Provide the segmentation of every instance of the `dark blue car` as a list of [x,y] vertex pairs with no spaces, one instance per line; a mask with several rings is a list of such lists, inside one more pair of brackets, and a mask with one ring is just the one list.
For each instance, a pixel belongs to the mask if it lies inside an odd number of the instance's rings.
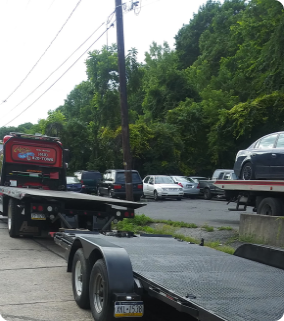
[[234,171],[236,175],[239,179],[245,180],[264,179],[284,179],[284,132],[277,132],[265,136],[259,139],[251,145],[251,146],[244,150],[240,150],[237,154],[235,163],[234,167]]
[[80,192],[81,192],[82,186],[82,185],[77,177],[66,177],[67,181],[67,191]]

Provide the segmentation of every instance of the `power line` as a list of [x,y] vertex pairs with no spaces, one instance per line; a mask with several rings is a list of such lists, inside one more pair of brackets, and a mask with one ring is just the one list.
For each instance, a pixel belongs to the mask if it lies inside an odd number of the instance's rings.
[[28,73],[15,89],[13,91],[6,99],[4,99],[0,105],[1,105],[9,99],[18,89],[28,77],[37,65],[42,58],[46,53],[56,39],[63,29],[75,11],[79,5],[82,0],[79,0],[75,7],[72,11],[71,13],[54,38],[46,49],[34,65]]
[[14,107],[4,115],[1,117],[4,118],[14,110],[23,102],[29,97],[40,87],[58,70],[59,69],[77,52],[92,36],[106,23],[104,21],[86,40],[70,55],[69,56],[66,60],[57,67],[46,79],[42,82],[29,94]]
[[[48,91],[66,74],[81,58],[101,37],[113,26],[111,25],[95,40],[96,41],[92,43],[79,57],[55,82],[46,90],[32,103],[27,107],[19,114],[16,116],[11,120],[1,127],[4,127],[16,119],[20,116],[27,110],[35,103]],[[114,23],[116,21],[115,19]]]

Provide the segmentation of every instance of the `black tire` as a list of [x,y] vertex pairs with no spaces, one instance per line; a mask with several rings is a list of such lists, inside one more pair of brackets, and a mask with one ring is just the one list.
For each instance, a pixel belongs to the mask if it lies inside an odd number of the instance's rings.
[[283,201],[277,198],[267,197],[269,198],[264,198],[259,204],[258,208],[257,209],[257,213],[262,215],[277,216],[282,216],[284,215],[283,210]]
[[79,248],[76,252],[73,259],[72,266],[72,284],[74,299],[79,307],[83,309],[90,309],[89,292],[90,267],[88,263],[84,256],[82,248]]
[[212,198],[212,194],[209,188],[205,188],[204,191],[204,199],[206,200],[210,200]]
[[110,321],[114,320],[114,306],[113,301],[109,292],[108,275],[104,260],[100,259],[94,265],[91,272],[89,288],[90,305],[93,318],[97,321]]
[[248,162],[244,164],[241,171],[241,175],[240,175],[241,180],[254,180],[255,178],[255,174],[251,163],[249,162]]
[[157,192],[155,189],[154,194],[154,200],[157,201],[159,200],[159,197]]
[[12,198],[9,199],[8,208],[8,230],[10,237],[14,238],[19,237],[20,222],[19,221],[20,217],[16,217],[20,215],[19,211],[20,209],[16,206],[18,205],[17,200],[16,200]]

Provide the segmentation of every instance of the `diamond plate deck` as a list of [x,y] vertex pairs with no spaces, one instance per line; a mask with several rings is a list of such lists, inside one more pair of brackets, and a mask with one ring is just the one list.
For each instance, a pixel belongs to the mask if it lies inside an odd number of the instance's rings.
[[[284,271],[279,269],[238,257],[205,247],[178,241],[171,238],[151,237],[119,238],[108,236],[98,236],[102,238],[107,238],[109,242],[122,247],[127,251],[131,260],[134,272],[161,287],[166,288],[176,295],[207,310],[228,321],[277,321],[284,315]],[[186,299],[186,293],[194,294],[197,299]]]

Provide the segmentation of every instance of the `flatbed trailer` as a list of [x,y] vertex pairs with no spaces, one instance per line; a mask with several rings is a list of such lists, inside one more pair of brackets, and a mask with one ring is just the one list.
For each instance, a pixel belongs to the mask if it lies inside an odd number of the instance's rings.
[[[224,180],[217,180],[214,185],[219,188],[222,188],[225,192],[226,198],[236,203],[236,209],[229,209],[232,210],[246,210],[247,206],[251,206],[254,207],[253,211],[259,213],[257,214],[276,216],[284,216],[284,181],[276,180],[234,180],[230,181]],[[241,204],[244,207],[240,208]]]
[[95,321],[110,321],[116,317],[143,316],[143,296],[154,297],[195,318],[202,321],[273,321],[280,320],[284,313],[284,251],[256,245],[245,244],[238,248],[233,256],[207,247],[178,240],[171,237],[166,237],[151,235],[136,235],[132,233],[115,231],[106,233],[70,230],[53,234],[55,242],[66,250],[67,271],[72,273],[72,282],[74,298],[77,304],[82,308],[90,307]]
[[8,216],[8,230],[11,237],[16,237],[22,235],[42,236],[46,235],[50,232],[56,232],[61,228],[80,228],[92,230],[109,230],[112,221],[118,221],[124,218],[130,218],[134,217],[134,209],[138,208],[147,204],[85,194],[65,191],[58,191],[27,188],[10,187],[0,186],[0,213],[5,216]]

